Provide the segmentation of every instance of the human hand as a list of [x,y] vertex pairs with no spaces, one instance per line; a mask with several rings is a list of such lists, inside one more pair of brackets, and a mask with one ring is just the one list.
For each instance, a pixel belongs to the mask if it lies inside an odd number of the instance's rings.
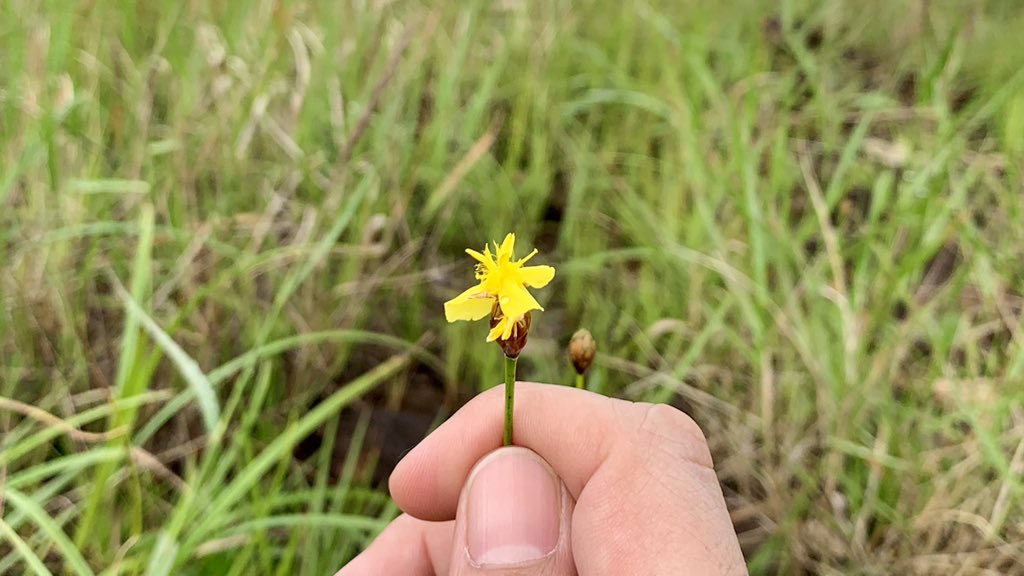
[[520,382],[516,387],[515,446],[502,448],[503,385],[480,394],[417,446],[399,464],[390,478],[391,495],[404,511],[368,548],[335,576],[422,575],[620,576],[625,575],[743,575],[747,571],[702,431],[689,417],[669,406],[623,401],[572,388]]

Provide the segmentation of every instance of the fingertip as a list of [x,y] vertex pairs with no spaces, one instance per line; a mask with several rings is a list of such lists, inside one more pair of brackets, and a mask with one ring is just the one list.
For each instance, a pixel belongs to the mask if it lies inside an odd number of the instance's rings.
[[436,483],[435,476],[435,469],[425,463],[423,458],[430,454],[416,447],[404,457],[395,468],[389,479],[389,489],[392,498],[405,513],[420,519],[434,521],[452,519],[440,517],[429,508],[421,504],[429,501],[429,497],[425,497]]
[[[478,411],[475,406],[492,402],[491,397],[503,398],[503,384],[484,391],[472,399],[457,412],[463,416],[470,415],[468,422],[463,418],[453,418],[441,425],[400,460],[389,478],[389,488],[392,498],[404,512],[419,519],[431,521],[454,520],[457,502],[450,498],[451,454],[445,453],[455,447],[470,454],[484,454],[501,445],[501,426],[489,426],[480,420],[490,419],[493,415],[488,411]],[[472,436],[464,437],[465,430],[473,430]]]
[[408,460],[408,454],[401,459],[391,473],[388,479],[388,489],[391,497],[405,513],[409,513],[403,503],[406,492],[406,484],[405,479],[407,476],[404,470],[409,467],[406,463]]
[[412,576],[432,576],[436,574],[447,574],[449,569],[449,559],[448,555],[452,542],[454,522],[436,523],[424,522],[407,515],[401,515],[389,524],[368,548],[345,565],[335,576],[376,576],[380,574],[400,574]]

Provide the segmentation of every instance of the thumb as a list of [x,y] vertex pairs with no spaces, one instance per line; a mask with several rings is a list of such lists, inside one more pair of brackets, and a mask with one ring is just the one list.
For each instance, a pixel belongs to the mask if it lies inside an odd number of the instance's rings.
[[571,548],[570,528],[574,502],[562,481],[542,458],[531,450],[520,447],[504,447],[490,453],[476,464],[462,489],[456,517],[451,560],[451,574],[461,576],[577,576]]

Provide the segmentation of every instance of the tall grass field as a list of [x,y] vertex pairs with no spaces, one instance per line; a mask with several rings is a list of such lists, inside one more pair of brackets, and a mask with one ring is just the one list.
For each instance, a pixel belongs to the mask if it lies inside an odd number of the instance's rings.
[[345,565],[399,512],[387,494],[387,475],[403,453],[471,397],[502,380],[501,356],[478,325],[445,323],[443,304],[473,281],[469,249],[516,232],[518,246],[557,268],[518,368],[521,379],[573,385],[565,344],[580,326],[593,332],[599,352],[586,384],[593,391],[630,400],[670,403],[692,416],[704,430],[751,575],[1024,575],[1024,4],[1013,0],[642,0],[456,1],[383,0],[3,0],[0,17],[0,575],[328,575]]

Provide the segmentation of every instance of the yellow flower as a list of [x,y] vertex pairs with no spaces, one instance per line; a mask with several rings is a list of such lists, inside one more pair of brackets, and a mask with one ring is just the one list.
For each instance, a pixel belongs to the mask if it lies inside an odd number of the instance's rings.
[[479,262],[476,267],[476,278],[480,282],[444,304],[447,322],[463,320],[478,320],[490,315],[496,303],[500,308],[502,318],[489,332],[487,341],[508,340],[529,310],[544,310],[529,292],[526,287],[541,288],[548,284],[556,274],[552,266],[523,266],[537,253],[537,249],[519,261],[514,261],[515,234],[509,233],[499,247],[495,241],[495,255],[491,254],[490,247],[485,245],[483,253],[468,249],[467,253]]

